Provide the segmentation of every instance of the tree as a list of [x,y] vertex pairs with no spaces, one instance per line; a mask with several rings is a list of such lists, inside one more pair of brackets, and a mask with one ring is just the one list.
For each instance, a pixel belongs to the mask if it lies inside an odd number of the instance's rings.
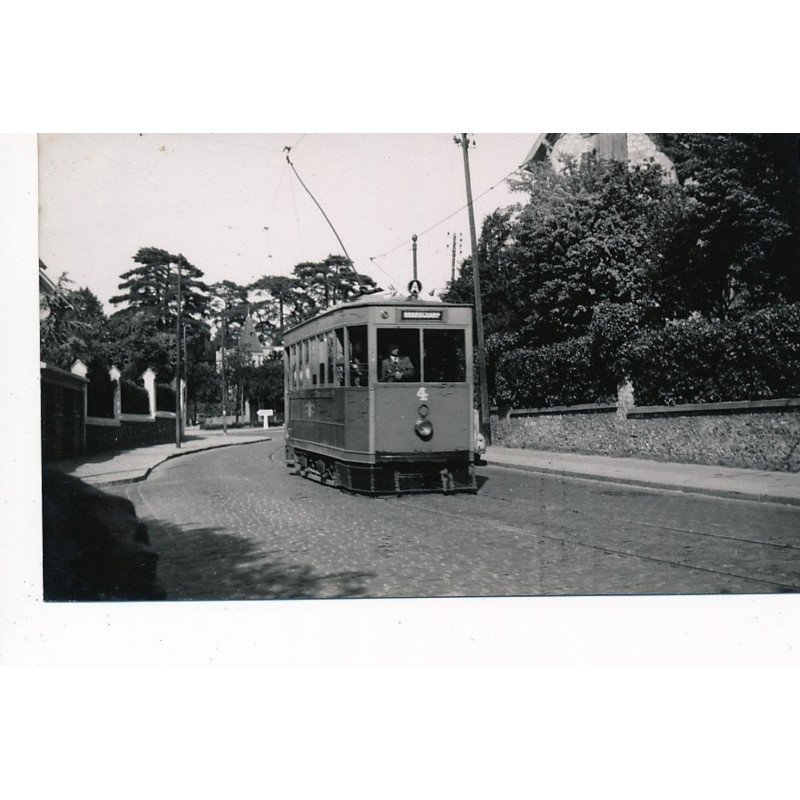
[[145,310],[133,311],[129,309],[113,314],[109,320],[110,343],[109,348],[109,361],[120,369],[124,378],[133,381],[139,381],[144,371],[150,367],[156,374],[156,381],[163,383],[173,380],[175,376],[175,357],[176,339],[174,331],[159,330],[157,320]]
[[341,256],[329,255],[323,262],[304,262],[295,266],[292,272],[298,282],[295,294],[295,313],[299,321],[309,317],[337,302],[342,302],[366,289],[376,288],[374,280],[368,276],[355,271],[350,261]]
[[209,289],[200,279],[204,274],[181,255],[174,255],[162,249],[151,247],[139,249],[132,258],[139,266],[121,274],[122,281],[118,287],[126,292],[109,299],[113,305],[125,304],[129,313],[144,312],[154,317],[159,332],[174,328],[177,311],[177,264],[181,265],[181,309],[183,317],[199,319],[206,313],[207,305],[205,294]]
[[224,280],[208,287],[209,296],[207,306],[207,316],[216,333],[216,341],[219,342],[223,318],[225,322],[226,346],[231,347],[236,342],[248,312],[248,287],[229,280]]
[[105,356],[108,345],[107,319],[99,299],[87,288],[71,289],[72,282],[64,272],[55,284],[55,292],[47,297],[47,312],[40,321],[40,358],[46,362],[68,370],[78,357],[87,364]]
[[738,310],[800,300],[800,271],[798,261],[800,206],[800,137],[796,134],[661,134],[665,150],[673,160],[691,211],[676,237],[679,255],[664,276],[665,283],[678,289],[676,301],[685,315],[693,311],[723,319]]
[[261,328],[269,327],[274,335],[281,336],[286,326],[287,318],[291,318],[292,311],[297,300],[296,294],[300,285],[296,277],[277,275],[265,275],[255,281],[248,287],[255,295],[257,299],[253,305],[255,312],[261,315]]
[[[487,347],[540,346],[587,334],[595,306],[602,302],[637,305],[653,313],[663,313],[658,278],[670,249],[670,241],[685,212],[680,189],[667,183],[658,165],[629,169],[627,165],[584,155],[580,162],[568,161],[558,174],[547,164],[536,166],[533,176],[516,181],[513,188],[529,193],[529,203],[496,211],[484,221],[480,245],[482,297],[486,313]],[[471,270],[467,264],[445,299],[471,299]]]
[[271,408],[275,410],[283,408],[284,381],[283,359],[281,353],[274,353],[259,366],[252,366],[245,370],[244,379],[244,392],[252,408]]

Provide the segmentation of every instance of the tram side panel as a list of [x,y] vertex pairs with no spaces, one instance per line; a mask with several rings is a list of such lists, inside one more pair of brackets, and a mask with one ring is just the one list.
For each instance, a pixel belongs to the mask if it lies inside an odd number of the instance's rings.
[[345,461],[369,461],[369,393],[366,389],[321,388],[289,392],[289,417],[288,444],[294,448]]

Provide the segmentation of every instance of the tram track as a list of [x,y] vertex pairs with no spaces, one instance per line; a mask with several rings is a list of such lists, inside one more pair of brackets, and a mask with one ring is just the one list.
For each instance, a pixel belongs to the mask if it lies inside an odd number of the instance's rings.
[[[785,591],[800,591],[800,579],[793,576],[782,579],[709,564],[707,552],[696,557],[673,557],[612,543],[586,541],[585,537],[570,535],[567,529],[569,521],[562,518],[565,513],[581,513],[565,500],[563,504],[551,502],[544,503],[494,494],[484,487],[475,495],[458,495],[459,506],[478,504],[473,513],[437,506],[441,495],[404,495],[401,502],[405,508],[458,521],[473,529],[478,522],[487,528],[515,535],[531,536],[592,551],[610,556],[621,557],[743,581],[754,585]],[[789,556],[794,557],[800,550],[800,546],[790,542],[778,542],[717,531],[700,530],[693,524],[686,526],[640,519],[596,509],[591,523],[599,530],[613,531],[612,536],[629,538],[644,530],[652,534],[678,537],[674,550],[708,550],[715,542],[734,551],[726,556],[732,560],[743,557],[740,551],[760,549],[771,555],[758,559],[762,563],[771,561],[782,562]],[[554,525],[564,527],[564,533],[548,531],[545,526],[498,519],[504,513],[500,509],[511,510],[515,513],[537,515],[541,521],[543,516]],[[669,540],[651,538],[642,547],[669,549]],[[376,498],[389,505],[399,502],[393,494]],[[724,556],[715,551],[713,556],[725,562]],[[268,457],[277,462],[277,449]],[[697,526],[715,524],[708,522],[698,522]],[[491,507],[498,509],[497,513],[492,512]]]
[[[637,527],[642,527],[709,538],[775,548],[781,550],[791,550],[800,551],[800,544],[778,543],[767,541],[763,539],[753,539],[745,537],[699,530],[671,525],[649,522],[639,519],[631,519],[602,512],[604,521],[627,524]],[[500,503],[512,505],[519,509],[523,508],[540,514],[543,508],[522,500],[499,496],[484,492],[480,492],[480,497],[484,499],[490,499]]]
[[[782,581],[745,574],[740,572],[702,565],[690,561],[649,555],[626,548],[610,546],[605,544],[587,542],[571,536],[550,533],[532,525],[512,524],[473,514],[461,513],[434,507],[405,497],[404,504],[424,513],[434,514],[474,526],[478,518],[485,527],[517,535],[534,535],[542,539],[587,549],[610,555],[636,559],[652,563],[701,572],[772,587],[785,591],[800,591],[800,581]],[[506,501],[506,498],[498,498],[480,493],[477,499],[483,501],[487,499]],[[768,543],[756,543],[762,546],[783,549],[782,545],[775,545]],[[382,498],[387,502],[391,502],[392,498]],[[694,537],[704,534],[693,533]]]

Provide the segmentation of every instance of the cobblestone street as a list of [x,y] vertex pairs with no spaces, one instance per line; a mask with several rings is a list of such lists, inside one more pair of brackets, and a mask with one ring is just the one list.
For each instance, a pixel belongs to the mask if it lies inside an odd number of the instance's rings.
[[224,599],[718,593],[757,593],[800,589],[800,509],[777,505],[708,498],[482,467],[478,495],[424,495],[378,498],[351,495],[287,473],[280,442],[266,443],[191,455],[162,465],[145,481],[116,488],[131,499],[148,526],[159,557],[159,574],[169,599]]

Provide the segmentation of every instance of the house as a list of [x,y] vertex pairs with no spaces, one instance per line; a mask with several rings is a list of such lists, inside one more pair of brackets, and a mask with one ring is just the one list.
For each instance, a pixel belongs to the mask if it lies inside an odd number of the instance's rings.
[[584,153],[595,152],[599,158],[624,161],[633,166],[655,162],[664,169],[670,182],[677,182],[677,177],[673,162],[661,151],[658,134],[630,133],[540,133],[520,167],[529,170],[532,164],[546,160],[550,162],[555,170],[563,169],[563,158],[568,155],[578,160]]
[[248,313],[239,337],[238,346],[239,351],[248,359],[253,366],[261,366],[267,356],[267,350],[262,344],[252,318]]

